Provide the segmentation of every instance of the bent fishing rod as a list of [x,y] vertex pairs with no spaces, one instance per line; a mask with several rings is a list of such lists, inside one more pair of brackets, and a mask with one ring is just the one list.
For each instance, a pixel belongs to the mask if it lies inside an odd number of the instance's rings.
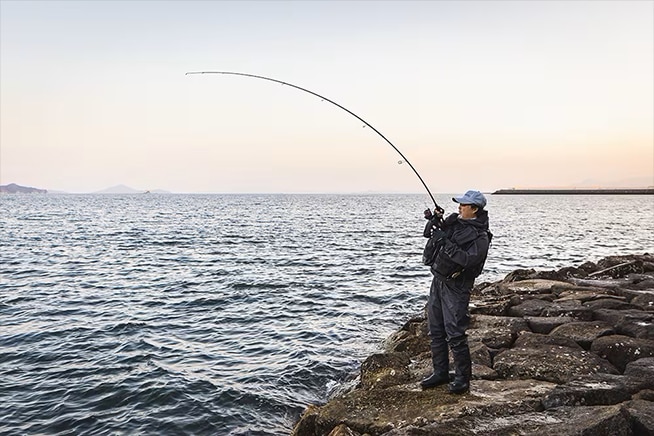
[[292,87],[293,88],[306,92],[332,104],[345,111],[359,120],[369,127],[383,139],[401,156],[402,160],[408,164],[423,185],[429,195],[437,210],[443,210],[436,202],[426,183],[415,168],[399,149],[378,130],[358,115],[341,105],[332,100],[317,93],[293,84],[279,80],[263,76],[237,72],[217,71],[197,71],[195,72],[187,72],[186,75],[209,74],[214,74],[233,75],[260,79],[269,81]]

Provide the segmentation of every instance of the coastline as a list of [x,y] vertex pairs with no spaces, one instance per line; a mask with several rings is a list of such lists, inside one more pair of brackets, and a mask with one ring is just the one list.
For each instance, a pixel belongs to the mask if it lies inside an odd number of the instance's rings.
[[468,333],[473,365],[471,392],[460,396],[449,394],[444,386],[422,391],[418,382],[432,371],[424,309],[384,341],[384,350],[365,359],[353,387],[346,388],[323,405],[310,405],[295,426],[292,436],[353,436],[368,435],[401,436],[416,435],[569,434],[622,435],[654,434],[654,255],[609,256],[595,263],[587,262],[577,267],[568,267],[555,271],[515,270],[498,282],[477,284],[470,303],[471,325]]

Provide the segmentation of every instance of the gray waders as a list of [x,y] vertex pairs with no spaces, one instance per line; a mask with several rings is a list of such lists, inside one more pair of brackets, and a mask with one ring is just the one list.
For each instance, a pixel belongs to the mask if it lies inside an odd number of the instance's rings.
[[[470,352],[468,345],[466,331],[470,323],[470,317],[468,308],[471,287],[464,283],[457,283],[453,280],[444,280],[434,275],[431,286],[428,307],[429,334],[431,341],[431,350],[434,373],[431,378],[440,381],[447,380],[449,370],[448,345],[453,354],[455,378],[449,387],[451,392],[458,393],[467,391],[472,373]],[[436,386],[435,381],[430,384],[427,387]]]

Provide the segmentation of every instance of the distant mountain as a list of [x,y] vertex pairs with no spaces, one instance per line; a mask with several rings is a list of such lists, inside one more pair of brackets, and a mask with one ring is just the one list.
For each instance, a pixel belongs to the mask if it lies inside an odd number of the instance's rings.
[[139,194],[148,193],[169,194],[170,192],[162,190],[138,190],[121,184],[98,191],[94,192],[94,194]]
[[21,194],[46,194],[48,191],[44,189],[40,189],[31,187],[26,187],[18,185],[14,183],[7,185],[0,185],[0,193]]

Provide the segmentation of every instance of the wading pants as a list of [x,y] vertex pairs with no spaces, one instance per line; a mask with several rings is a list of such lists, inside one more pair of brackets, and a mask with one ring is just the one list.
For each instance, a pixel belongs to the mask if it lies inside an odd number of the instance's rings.
[[455,377],[470,380],[471,376],[471,362],[470,353],[467,341],[466,331],[470,323],[470,318],[468,308],[470,297],[470,288],[466,286],[459,287],[452,281],[445,282],[434,275],[431,286],[429,300],[427,309],[428,313],[429,332],[434,373],[442,375],[448,374],[449,370],[448,357],[448,343],[453,355],[455,371]]

